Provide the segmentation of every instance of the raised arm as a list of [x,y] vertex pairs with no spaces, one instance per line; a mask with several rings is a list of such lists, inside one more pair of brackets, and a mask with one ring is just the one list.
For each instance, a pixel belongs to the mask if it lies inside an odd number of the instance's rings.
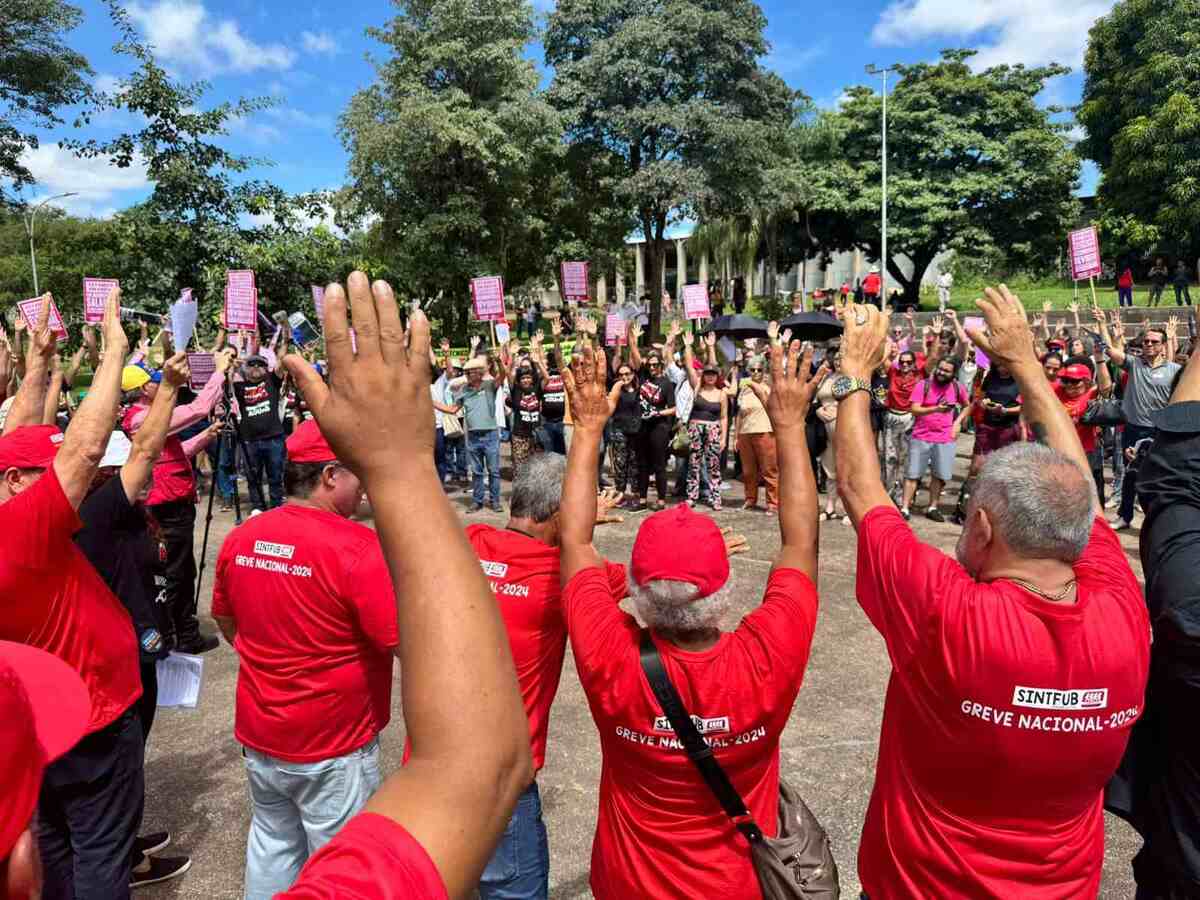
[[165,362],[162,371],[162,380],[144,420],[132,438],[132,445],[129,458],[120,471],[120,478],[129,502],[133,503],[142,489],[150,480],[154,466],[161,453],[168,435],[170,422],[180,387],[187,383],[189,375],[186,353],[180,352]]
[[102,329],[105,341],[105,353],[92,381],[90,388],[66,431],[63,442],[53,464],[55,473],[69,503],[77,510],[86,495],[98,466],[104,455],[115,424],[120,397],[121,375],[128,343],[120,321],[120,289],[114,288],[107,299]]
[[56,424],[64,380],[64,373],[60,357],[56,354],[52,359],[51,372],[43,404],[43,409],[41,419],[41,424],[50,425]]
[[1080,319],[1079,304],[1073,300],[1068,305],[1068,309],[1072,315],[1074,326],[1074,332],[1073,336],[1081,339],[1083,332]]
[[1119,311],[1113,311],[1113,329],[1110,333],[1109,325],[1104,312],[1097,307],[1093,307],[1093,316],[1099,328],[1103,342],[1108,348],[1108,356],[1118,367],[1125,367],[1127,356],[1123,342],[1123,327],[1121,323]]
[[56,340],[48,325],[50,297],[48,292],[44,297],[40,309],[37,329],[31,329],[28,350],[26,354],[23,378],[5,422],[3,433],[8,434],[17,428],[42,423],[52,359],[56,348]]
[[970,341],[964,330],[955,310],[951,309],[947,309],[945,316],[950,322],[956,335],[956,344],[954,356],[960,360],[965,360],[967,348],[970,344]]
[[1178,333],[1179,321],[1177,316],[1171,315],[1168,319],[1165,329],[1166,339],[1166,354],[1167,358],[1170,362],[1174,362],[1178,352]]
[[[1087,474],[1091,470],[1074,424],[1046,378],[1039,361],[1032,348],[1029,325],[1025,310],[1020,301],[1004,284],[995,289],[986,287],[984,298],[976,301],[987,322],[988,333],[978,330],[969,331],[969,336],[992,359],[997,360],[1009,369],[1021,390],[1023,415],[1037,440],[1071,459]],[[1097,514],[1103,511],[1096,497]]]
[[695,337],[691,330],[683,334],[682,339],[684,347],[684,371],[688,381],[694,391],[698,391],[700,385],[701,379],[694,366],[693,346]]
[[824,365],[812,376],[812,353],[810,349],[800,356],[798,342],[792,342],[786,353],[780,345],[772,343],[770,350],[772,363],[771,390],[766,405],[776,442],[779,472],[779,521],[782,546],[774,561],[774,568],[795,568],[805,573],[815,584],[817,579],[818,539],[818,505],[816,484],[805,435],[807,417],[814,396],[827,371]]
[[[191,403],[176,407],[171,414],[168,434],[173,434],[184,429],[209,416],[221,398],[225,377],[232,363],[232,352],[224,351],[214,354],[215,370],[209,380]],[[149,411],[142,411],[132,417],[129,423],[130,432],[135,432],[142,427]]]
[[428,365],[429,324],[421,310],[412,312],[406,332],[391,288],[380,280],[372,288],[363,272],[352,272],[348,284],[358,351],[351,350],[345,291],[335,283],[326,289],[324,326],[331,376],[328,386],[300,356],[290,354],[285,361],[340,462],[357,475],[376,506],[375,521],[396,594],[404,717],[412,754],[407,765],[390,775],[366,806],[366,811],[394,819],[422,845],[436,866],[451,897],[465,897],[474,889],[520,795],[533,778],[527,725],[504,624],[480,565],[440,484],[433,459],[434,433]]
[[[840,401],[837,428],[834,436],[838,491],[851,522],[857,528],[868,513],[876,507],[892,505],[882,481],[874,434],[870,422],[870,394],[868,390],[858,390]],[[870,384],[873,373],[883,362],[888,342],[889,316],[873,306],[852,305],[847,307],[843,322],[841,374]]]
[[642,328],[639,321],[635,319],[629,323],[628,331],[631,367],[636,371],[640,371],[643,365],[643,360],[640,354],[639,348],[639,344],[642,333]]

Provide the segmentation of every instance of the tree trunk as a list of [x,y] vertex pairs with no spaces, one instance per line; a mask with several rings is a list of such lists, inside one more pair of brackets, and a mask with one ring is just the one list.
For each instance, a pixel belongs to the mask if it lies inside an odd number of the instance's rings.
[[777,251],[778,237],[775,219],[772,217],[767,220],[767,292],[773,304],[777,294]]
[[643,232],[646,239],[646,258],[644,266],[646,277],[646,293],[649,299],[647,336],[650,341],[657,340],[661,330],[662,283],[663,261],[667,243],[664,238],[666,223],[666,214],[651,219],[648,215],[643,215]]
[[913,264],[913,272],[911,277],[905,277],[903,270],[891,258],[887,262],[887,270],[903,287],[903,296],[905,304],[911,307],[919,307],[920,297],[920,288],[924,274],[936,254],[925,251],[917,251],[910,259]]

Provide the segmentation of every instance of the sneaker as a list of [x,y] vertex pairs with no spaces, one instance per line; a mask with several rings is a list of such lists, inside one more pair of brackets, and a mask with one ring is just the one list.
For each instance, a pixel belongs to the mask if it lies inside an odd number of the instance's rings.
[[499,513],[503,513],[503,507],[501,503],[497,502],[496,503],[492,503],[490,507],[492,511]]
[[171,835],[166,830],[136,837],[134,843],[134,857],[136,858],[157,853],[166,848],[171,842]]
[[217,648],[220,643],[219,639],[214,635],[205,636],[207,635],[200,634],[193,638],[179,642],[175,649],[182,653],[194,655],[199,655]]
[[131,870],[130,886],[132,890],[139,887],[164,882],[182,875],[191,867],[191,860],[187,857],[160,857],[146,856],[138,866]]
[[256,508],[249,513],[249,517],[252,518],[259,515],[264,511]]
[[1118,531],[1126,530],[1131,528],[1131,523],[1117,515],[1112,521],[1111,524],[1113,530]]
[[470,508],[467,513],[476,513],[482,511],[484,508],[483,504],[475,503]]
[[944,515],[939,509],[932,507],[926,511],[926,517],[930,520],[939,523],[944,523],[946,520]]
[[911,514],[908,508],[901,508],[900,513],[906,521],[911,520]]

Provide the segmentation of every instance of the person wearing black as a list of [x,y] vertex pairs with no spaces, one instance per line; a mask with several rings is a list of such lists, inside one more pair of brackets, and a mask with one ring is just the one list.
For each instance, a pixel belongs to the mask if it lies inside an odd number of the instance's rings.
[[725,298],[720,284],[714,286],[710,294],[710,310],[712,318],[716,318],[725,314]]
[[[178,353],[164,364],[161,381],[148,414],[131,442],[122,431],[114,432],[78,514],[84,526],[74,537],[75,543],[128,611],[138,643],[142,693],[137,705],[142,731],[141,759],[155,717],[158,693],[156,662],[170,654],[165,635],[170,630],[164,567],[166,547],[161,530],[141,500],[149,488],[153,470],[166,442],[170,420],[180,389],[189,380],[185,353]],[[160,882],[182,875],[191,866],[190,858],[149,856],[171,842],[169,833],[161,832],[137,837],[134,841],[131,863],[131,887]],[[140,783],[143,796],[136,799],[139,808],[144,805],[144,783]]]
[[619,362],[616,373],[617,379],[611,390],[616,398],[616,406],[611,421],[609,453],[613,476],[613,487],[622,494],[623,504],[631,508],[637,504],[636,495],[640,485],[637,452],[638,437],[641,427],[640,387],[633,368],[629,363]]
[[[284,500],[283,481],[285,457],[284,431],[280,414],[280,402],[284,371],[281,363],[274,372],[268,369],[267,361],[261,356],[255,355],[246,360],[243,370],[244,378],[232,384],[240,414],[239,427],[247,458],[247,482],[252,509],[259,513],[282,505]],[[269,505],[263,491],[264,472],[268,483]]]
[[733,303],[735,314],[743,314],[747,299],[745,281],[744,277],[738,276],[733,283]]
[[[647,355],[646,364],[639,373],[639,398],[641,426],[638,433],[637,452],[638,474],[638,489],[632,509],[644,509],[651,476],[654,475],[657,497],[654,509],[664,509],[668,495],[667,460],[675,416],[675,385],[665,373],[662,356],[656,349]],[[630,347],[634,365],[638,365],[641,359],[636,347]]]
[[981,396],[975,401],[976,431],[972,458],[967,478],[960,490],[955,512],[952,518],[958,524],[965,522],[967,504],[977,476],[987,455],[1022,439],[1022,429],[1020,423],[1021,403],[1019,386],[1009,370],[1000,364],[993,364],[982,380],[980,388]]
[[1169,274],[1166,264],[1161,257],[1156,259],[1148,274],[1151,284],[1148,300],[1148,306],[1157,306],[1161,302],[1161,298],[1168,280]]
[[555,318],[552,322],[553,350],[549,363],[545,362],[539,334],[533,341],[534,352],[533,357],[541,375],[541,432],[544,443],[543,449],[563,455],[567,452],[564,420],[566,409],[566,397],[564,381],[562,377],[561,330],[560,320]]
[[520,367],[518,359],[514,359],[511,387],[507,401],[513,415],[511,432],[512,476],[514,480],[518,478],[535,449],[535,436],[542,427],[542,390],[537,386],[532,368]]
[[1200,566],[1200,354],[1193,354],[1188,366],[1176,378],[1169,406],[1152,413],[1156,429],[1152,448],[1141,463],[1137,487],[1139,499],[1146,513],[1141,529],[1140,556],[1145,575],[1145,593],[1153,633],[1150,673],[1143,714],[1133,728],[1123,762],[1107,788],[1105,808],[1127,820],[1145,841],[1133,861],[1137,900],[1178,900],[1195,897],[1200,883],[1200,770],[1200,733],[1195,712],[1200,699],[1200,582],[1195,575]]
[[1192,305],[1189,290],[1190,279],[1187,267],[1184,261],[1181,258],[1177,263],[1172,282],[1174,289],[1177,306],[1182,306],[1186,301],[1186,305],[1190,307]]

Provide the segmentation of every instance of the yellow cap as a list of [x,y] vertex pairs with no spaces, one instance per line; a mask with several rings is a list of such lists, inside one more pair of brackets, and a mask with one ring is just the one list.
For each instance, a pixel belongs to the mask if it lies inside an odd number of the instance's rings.
[[130,391],[138,389],[151,380],[148,372],[140,366],[125,366],[122,371],[121,386],[123,391]]

